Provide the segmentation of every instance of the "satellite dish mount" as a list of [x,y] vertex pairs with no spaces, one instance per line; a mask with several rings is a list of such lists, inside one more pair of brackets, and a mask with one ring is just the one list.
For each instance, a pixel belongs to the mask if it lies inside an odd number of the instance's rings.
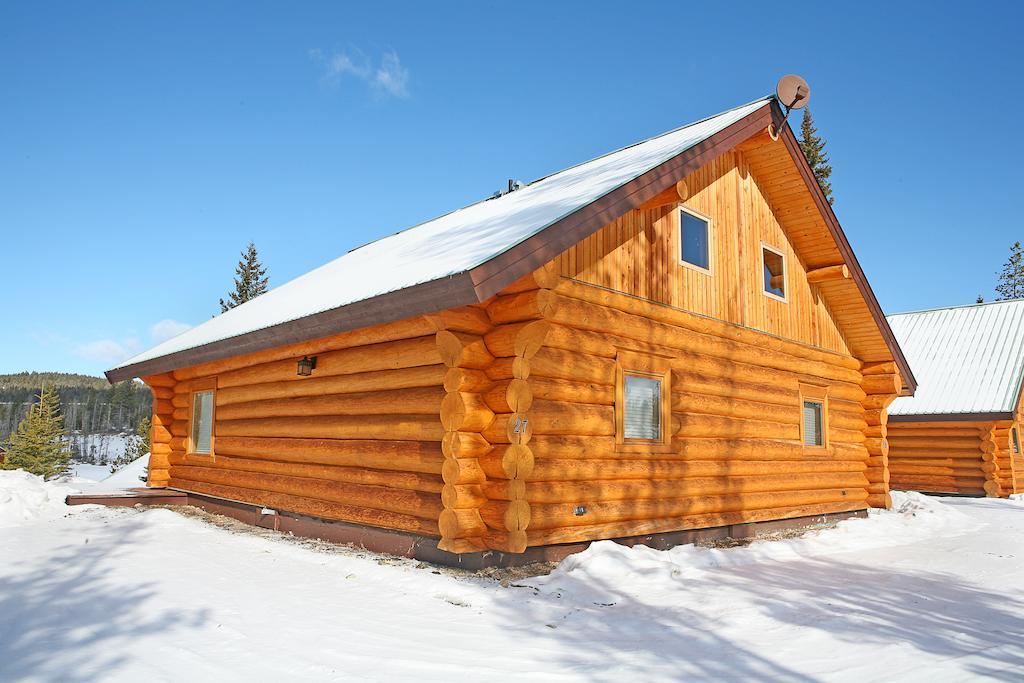
[[788,118],[789,113],[793,110],[805,107],[809,100],[810,94],[810,88],[806,81],[800,76],[790,74],[784,76],[777,82],[776,97],[784,112],[783,120],[777,126],[774,121],[768,125],[768,132],[773,141],[778,141],[782,126]]

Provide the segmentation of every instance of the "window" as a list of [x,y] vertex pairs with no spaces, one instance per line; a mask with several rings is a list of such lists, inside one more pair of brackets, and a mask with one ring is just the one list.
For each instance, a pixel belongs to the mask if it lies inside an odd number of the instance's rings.
[[709,241],[710,237],[710,220],[686,209],[680,208],[680,259],[683,264],[710,273]]
[[194,391],[192,395],[189,453],[208,455],[212,455],[213,449],[214,401],[214,390]]
[[620,350],[617,357],[615,418],[616,422],[616,450],[622,452],[640,451],[651,452],[663,452],[671,449],[670,359],[663,357]]
[[786,301],[786,283],[785,262],[783,254],[772,247],[762,244],[763,285],[765,294],[782,301]]
[[1011,427],[1011,442],[1012,450],[1014,454],[1020,454],[1020,448],[1019,437],[1017,427]]
[[828,388],[823,386],[800,384],[800,404],[801,408],[800,431],[801,440],[805,451],[813,451],[826,452],[828,445],[828,401],[827,396]]
[[626,374],[624,378],[624,438],[628,440],[637,439],[653,441],[661,439],[661,384],[660,380],[646,376]]
[[808,400],[804,400],[803,405],[803,444],[806,446],[824,446],[823,433],[823,405],[820,401]]

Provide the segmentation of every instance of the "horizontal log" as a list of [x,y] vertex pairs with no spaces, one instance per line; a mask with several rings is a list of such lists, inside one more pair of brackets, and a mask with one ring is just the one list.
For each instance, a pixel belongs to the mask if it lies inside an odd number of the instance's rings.
[[614,437],[558,435],[537,435],[531,442],[531,447],[538,457],[553,458],[609,459],[613,458],[662,459],[673,457],[683,460],[726,460],[730,461],[753,460],[757,461],[774,460],[842,460],[863,461],[868,455],[864,445],[832,443],[826,454],[809,453],[797,439],[787,440],[720,438],[677,438],[672,441],[672,453],[653,451],[649,454],[633,452],[628,454],[617,453]]
[[863,375],[895,375],[899,373],[898,365],[892,361],[883,361],[881,362],[866,362],[862,364],[861,371]]
[[882,494],[869,494],[867,502],[870,507],[878,509],[892,509],[892,502],[890,494],[887,492]]
[[151,388],[162,387],[174,387],[176,383],[175,377],[170,373],[164,373],[162,374],[140,377],[145,384]]
[[218,467],[173,466],[172,473],[175,479],[236,487],[311,498],[364,508],[386,511],[436,521],[443,507],[438,493],[377,486],[267,473],[222,469],[218,462]]
[[586,382],[578,382],[540,377],[532,377],[529,382],[534,398],[549,401],[567,401],[597,405],[614,405],[615,399],[615,390],[613,386]]
[[825,282],[830,282],[849,279],[850,275],[849,268],[844,264],[838,264],[809,270],[805,273],[808,284],[819,284]]
[[555,435],[615,435],[615,418],[614,409],[610,406],[604,406],[556,401],[536,400],[529,414],[533,433]]
[[786,423],[708,415],[677,413],[673,415],[679,423],[675,436],[687,438],[705,438],[709,437],[720,438],[744,438],[782,440],[797,440],[801,437],[798,423]]
[[[436,387],[444,382],[447,368],[441,364],[322,377],[312,376],[300,382],[292,381],[273,382],[217,389],[215,400],[218,407],[254,401],[337,394],[354,394],[367,392]],[[187,407],[187,400],[181,403]]]
[[614,360],[597,356],[558,349],[543,347],[530,361],[530,376],[607,385],[614,386],[616,366]]
[[487,428],[482,431],[481,434],[489,444],[528,444],[532,438],[534,428],[531,413],[512,413],[510,414],[496,414],[494,419]]
[[171,431],[168,429],[159,425],[154,424],[151,428],[151,441],[154,443],[170,443],[172,436]]
[[556,322],[581,329],[604,333],[614,331],[615,336],[629,338],[703,356],[713,355],[721,359],[789,372],[858,384],[862,379],[859,368],[847,367],[850,362],[841,360],[843,356],[811,358],[808,354],[795,356],[777,349],[769,340],[770,335],[758,334],[754,344],[712,335],[696,333],[688,329],[617,310],[561,296],[558,300],[556,313],[551,319]]
[[484,337],[488,350],[494,357],[512,357],[517,356],[529,359],[542,347],[552,325],[546,321],[534,320],[530,321],[497,326]]
[[[851,488],[777,492],[767,492],[689,497],[670,499],[654,499],[619,501],[595,501],[585,503],[585,514],[577,514],[577,506],[582,503],[530,504],[530,530],[537,530],[662,518],[706,514],[840,502],[863,503],[869,495],[864,487]],[[506,509],[501,503],[492,500],[480,510],[485,521]]]
[[[540,481],[632,480],[681,479],[705,477],[752,476],[783,474],[844,473],[864,472],[866,468],[864,461],[844,460],[728,460],[656,460],[652,459],[630,460],[614,458],[605,459],[541,458],[536,460],[528,477],[531,482]],[[496,478],[503,478],[507,473],[488,470],[487,475]],[[530,447],[536,448],[537,442],[541,437],[537,437]]]
[[534,396],[530,383],[526,380],[512,379],[494,382],[487,390],[482,392],[481,396],[485,404],[495,413],[525,412],[529,410],[533,404]]
[[482,538],[487,532],[487,528],[480,516],[478,509],[472,508],[464,509],[445,509],[440,513],[438,523],[439,529],[444,538],[449,539]]
[[167,486],[178,489],[267,507],[280,511],[356,523],[385,529],[400,530],[435,537],[439,535],[437,521],[376,509],[366,508],[308,497],[278,493],[262,489],[253,489],[181,479],[171,477]]
[[148,477],[144,484],[140,481],[140,486],[144,485],[151,487],[167,487],[170,478],[169,469],[151,468],[148,469]]
[[515,357],[513,358],[497,358],[484,370],[488,377],[495,381],[499,380],[516,378],[517,379],[525,379],[529,378],[531,371],[530,360],[522,357]]
[[480,432],[494,420],[494,413],[485,403],[479,394],[460,392],[449,392],[443,398],[440,408],[440,421],[446,431],[457,431]]
[[535,467],[535,459],[531,447],[520,444],[502,444],[497,446],[489,453],[480,457],[478,461],[480,466],[489,478],[503,480],[524,479],[530,477]]
[[892,438],[911,438],[932,439],[938,444],[944,443],[947,437],[956,437],[970,439],[975,442],[981,440],[975,428],[936,428],[906,427],[892,423],[888,430],[888,436]]
[[[439,494],[442,488],[442,480],[437,474],[346,466],[328,465],[312,463],[283,462],[271,460],[228,456],[218,453],[215,462],[215,468],[322,480],[326,481],[384,487]],[[169,459],[170,464],[176,466],[187,466],[210,467],[209,458],[175,453]]]
[[440,410],[445,393],[440,386],[395,390],[276,399],[224,405],[217,408],[216,415],[218,422],[231,420],[293,416],[336,415],[432,414]]
[[780,405],[742,399],[717,397],[697,393],[679,392],[673,386],[672,401],[672,412],[704,414],[731,418],[765,420],[798,425],[801,418],[801,412],[799,402],[795,400],[789,405]]
[[861,362],[855,358],[766,334],[740,325],[700,315],[575,281],[564,280],[559,287],[559,294],[600,307],[606,307],[701,334],[719,337],[726,340],[739,342],[752,346],[810,360],[824,362],[859,371]]
[[484,495],[482,486],[478,484],[455,485],[449,484],[445,484],[441,491],[441,498],[443,506],[450,509],[455,509],[478,508],[486,502],[486,496]]
[[861,383],[861,387],[867,394],[898,395],[901,389],[902,383],[898,375],[865,375]]
[[315,378],[440,364],[441,360],[434,336],[428,336],[357,347],[317,354],[317,366],[312,377],[297,376],[296,367],[297,359],[286,359],[238,369],[217,375],[218,390],[229,387],[283,381],[301,382]]
[[717,527],[740,524],[825,515],[865,509],[867,505],[866,501],[848,502],[836,502],[763,509],[691,515],[681,517],[673,516],[657,519],[634,520],[604,524],[594,524],[546,530],[531,529],[528,533],[528,545],[536,546],[645,535],[666,532]]
[[481,335],[489,331],[492,327],[490,320],[483,309],[477,306],[466,306],[428,314],[423,317],[438,331],[443,330]]
[[293,364],[300,358],[339,350],[431,335],[435,332],[434,326],[422,316],[370,327],[366,327],[321,338],[282,346],[175,370],[173,375],[178,381],[218,375],[247,367],[287,360]]
[[658,208],[668,205],[674,206],[685,200],[689,197],[689,191],[685,180],[679,180],[679,181],[638,206],[637,210],[641,211]]
[[469,432],[448,432],[443,435],[441,442],[441,449],[444,456],[448,458],[477,458],[489,452],[492,447],[489,441],[481,434]]
[[362,416],[324,416],[284,417],[223,421],[218,421],[215,430],[217,440],[224,436],[249,437],[278,437],[328,439],[351,439],[427,441],[441,441],[444,431],[436,415],[366,415]]
[[445,458],[442,468],[442,478],[445,483],[450,485],[467,484],[481,484],[488,480],[478,458]]
[[292,462],[306,462],[332,465],[369,467],[377,469],[393,469],[429,473],[440,473],[443,460],[441,445],[435,441],[385,440],[381,439],[363,440],[318,439],[314,438],[282,438],[240,437],[219,435],[216,444],[217,454]]
[[151,443],[150,448],[151,455],[167,455],[172,451],[171,447],[169,443],[155,443]]
[[528,529],[531,519],[531,507],[529,503],[521,500],[511,501],[489,501],[479,508],[481,517],[489,528],[495,530],[522,531]]
[[442,361],[448,368],[463,367],[481,369],[486,368],[494,359],[487,349],[482,336],[446,331],[441,331],[436,334],[436,345]]
[[892,476],[897,477],[905,476],[913,479],[914,475],[935,476],[970,477],[974,476],[984,477],[985,472],[982,467],[984,463],[977,461],[973,463],[966,463],[962,466],[931,465],[923,466],[906,464],[897,459],[892,459],[889,470]]
[[[591,501],[637,501],[653,499],[668,500],[686,497],[740,494],[744,493],[798,491],[821,489],[864,488],[870,484],[862,472],[832,473],[784,473],[751,476],[728,475],[715,477],[701,477],[682,479],[650,479],[563,481],[531,481],[526,488],[526,500],[531,503],[587,503]],[[503,481],[484,485],[487,497],[496,500],[507,499],[507,492]]]
[[552,291],[545,289],[538,289],[520,293],[496,297],[487,304],[487,314],[495,324],[505,324],[537,319],[549,319],[557,307],[557,297]]

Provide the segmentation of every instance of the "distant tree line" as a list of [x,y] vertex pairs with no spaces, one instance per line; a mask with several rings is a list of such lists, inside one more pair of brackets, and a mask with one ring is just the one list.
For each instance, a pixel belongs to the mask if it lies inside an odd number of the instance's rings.
[[0,442],[6,441],[38,400],[41,387],[52,387],[58,397],[63,417],[63,428],[69,432],[80,432],[86,434],[104,434],[134,432],[142,418],[151,414],[151,393],[143,384],[133,381],[121,382],[111,386],[102,378],[66,373],[27,373],[0,375]]

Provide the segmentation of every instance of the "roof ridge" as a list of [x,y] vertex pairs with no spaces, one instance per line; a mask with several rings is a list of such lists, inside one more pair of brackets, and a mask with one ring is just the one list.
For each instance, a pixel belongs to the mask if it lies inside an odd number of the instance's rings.
[[900,316],[949,310],[957,310],[1001,304],[1024,303],[1024,298],[1019,299],[1003,300],[999,300],[987,302],[977,302],[969,304],[965,304],[949,306],[944,306],[906,311],[888,314],[885,316],[888,318]]

